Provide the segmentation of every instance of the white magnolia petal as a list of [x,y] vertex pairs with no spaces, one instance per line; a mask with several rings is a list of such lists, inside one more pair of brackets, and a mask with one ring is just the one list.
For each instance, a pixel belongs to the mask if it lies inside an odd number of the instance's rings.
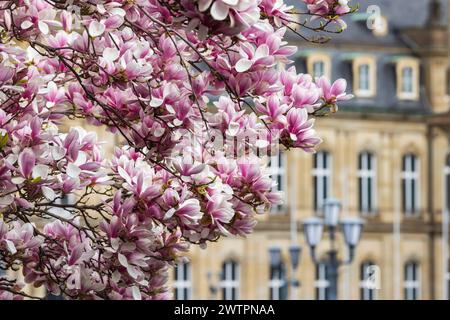
[[94,37],[98,37],[100,36],[104,33],[105,29],[105,25],[97,21],[92,21],[90,24],[88,29],[90,36]]
[[163,103],[164,100],[162,99],[157,98],[153,97],[152,98],[150,102],[150,106],[156,108],[156,107],[160,107]]
[[17,250],[13,242],[9,240],[5,240],[6,245],[8,249],[11,254],[15,254],[17,251]]
[[211,7],[210,12],[211,16],[216,20],[221,21],[226,19],[229,13],[229,6],[225,4],[220,1],[215,1]]
[[33,26],[33,23],[30,21],[26,20],[25,22],[24,20],[21,24],[21,28],[23,29],[27,29]]
[[25,178],[21,177],[15,177],[11,179],[11,181],[12,183],[17,185],[21,184],[25,182]]
[[72,178],[78,178],[82,170],[79,167],[72,163],[69,163],[66,170],[67,175]]
[[132,289],[132,293],[134,300],[140,300],[142,299],[140,290],[139,289],[137,286],[133,286]]
[[39,164],[41,165],[37,165],[33,168],[32,175],[33,179],[35,179],[39,177],[42,179],[47,179],[49,171],[49,167],[45,165]]
[[40,189],[42,189],[42,194],[43,192],[44,197],[50,201],[52,201],[56,198],[56,194],[53,189],[52,189],[48,187],[44,186]]
[[253,63],[251,60],[245,58],[241,58],[236,64],[235,67],[236,71],[241,73],[247,71],[252,67]]
[[106,48],[105,50],[104,48],[103,55],[104,59],[105,59],[110,62],[113,62],[118,59],[120,55],[119,50],[118,50],[115,48]]
[[49,29],[48,24],[42,21],[39,21],[38,23],[38,27],[41,32],[46,35],[49,34]]
[[121,265],[125,267],[128,267],[129,266],[127,258],[122,254],[119,253],[118,255],[118,259]]

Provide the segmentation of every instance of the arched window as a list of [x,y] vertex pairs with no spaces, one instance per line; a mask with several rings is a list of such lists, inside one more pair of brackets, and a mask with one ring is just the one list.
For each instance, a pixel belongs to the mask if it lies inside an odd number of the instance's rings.
[[376,166],[375,157],[372,153],[364,152],[359,155],[358,164],[358,175],[359,197],[359,211],[364,214],[371,214],[375,213],[376,207]]
[[413,261],[408,261],[404,266],[404,296],[405,300],[416,300],[420,299],[421,284],[420,275],[420,266],[417,262]]
[[406,216],[415,216],[419,211],[419,195],[420,197],[419,188],[419,160],[417,156],[412,154],[408,154],[403,157],[402,166],[402,205],[403,211]]
[[377,276],[374,272],[374,267],[376,267],[374,263],[370,261],[366,261],[361,264],[360,269],[360,300],[376,300],[376,290],[374,287],[378,279],[375,279],[372,277]]
[[176,265],[174,272],[174,296],[176,300],[187,300],[191,299],[192,289],[191,266],[192,265],[188,262]]
[[221,277],[220,287],[222,292],[222,300],[238,300],[239,282],[239,264],[234,261],[230,260],[225,262],[224,262],[222,266]]
[[287,298],[288,289],[286,277],[286,267],[283,261],[279,257],[278,261],[271,261],[270,266],[270,273],[269,288],[270,300],[286,300]]
[[316,264],[315,286],[316,292],[316,300],[328,300],[329,298],[329,289],[330,285],[328,277],[328,267],[327,263],[323,262],[319,262],[321,263]]
[[318,211],[322,210],[323,204],[325,200],[331,196],[331,157],[329,153],[323,151],[315,154],[313,161],[314,161],[313,168],[313,176],[314,210]]
[[[274,188],[277,191],[283,192],[284,195],[286,195],[286,187],[287,183],[286,174],[286,165],[287,167],[286,159],[286,155],[280,151],[278,154],[269,158],[269,172],[272,178],[276,185]],[[277,214],[281,212],[283,208],[283,204],[279,204],[281,205],[273,206],[271,213]]]

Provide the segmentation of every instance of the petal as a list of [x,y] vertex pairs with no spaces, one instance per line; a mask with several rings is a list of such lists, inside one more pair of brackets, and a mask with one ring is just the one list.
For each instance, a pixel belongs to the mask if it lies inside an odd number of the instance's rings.
[[43,179],[47,179],[49,170],[49,167],[45,165],[38,165],[34,167],[32,172],[32,176],[34,179],[39,177]]
[[88,29],[90,36],[95,37],[101,36],[104,32],[105,30],[105,26],[101,23],[97,21],[92,21],[90,24]]
[[202,12],[206,11],[210,6],[212,2],[212,0],[200,0],[198,6],[199,11]]
[[35,164],[36,159],[34,154],[31,149],[27,148],[19,155],[19,163],[18,161],[20,171],[23,177],[27,178],[30,177],[33,168]]
[[247,71],[252,67],[253,63],[252,61],[244,58],[242,59],[241,59],[236,63],[235,68],[237,72],[242,73]]
[[103,56],[107,61],[112,62],[118,59],[120,54],[119,55],[119,51],[115,48],[105,48],[105,50],[103,52]]
[[137,286],[133,286],[132,289],[132,293],[134,300],[140,300],[142,299],[140,290],[139,289]]
[[38,23],[38,27],[41,32],[45,35],[47,35],[49,32],[49,28],[47,24],[45,22],[39,21]]
[[259,46],[256,51],[255,53],[254,60],[259,60],[257,59],[263,58],[268,56],[270,51],[268,46],[266,45],[268,44],[264,44],[260,46]]
[[53,201],[56,197],[56,196],[55,192],[51,188],[44,186],[41,189],[44,196],[44,197],[50,201]]
[[21,25],[22,30],[23,29],[27,29],[33,26],[33,23],[31,21],[25,20],[27,21],[23,21]]
[[81,172],[81,169],[79,167],[72,163],[69,163],[67,167],[66,172],[68,176],[75,179],[78,178]]
[[211,6],[210,13],[211,15],[215,20],[222,21],[226,19],[229,13],[229,6],[225,4],[220,1],[215,1],[213,5]]
[[336,81],[335,81],[331,87],[330,91],[333,96],[337,96],[345,92],[347,85],[347,83],[345,79],[340,79]]

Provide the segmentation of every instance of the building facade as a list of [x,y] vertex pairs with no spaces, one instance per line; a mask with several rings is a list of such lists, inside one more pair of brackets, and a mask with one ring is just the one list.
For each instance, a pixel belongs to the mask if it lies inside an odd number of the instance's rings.
[[[450,200],[450,101],[449,97],[448,6],[447,1],[399,0],[374,0],[361,3],[359,12],[347,18],[348,30],[338,35],[331,35],[332,40],[323,46],[299,42],[301,48],[295,62],[298,72],[307,72],[315,76],[326,75],[333,79],[345,78],[355,99],[341,105],[338,114],[316,120],[317,129],[324,140],[315,156],[295,150],[272,159],[270,164],[279,189],[286,192],[285,204],[261,217],[254,233],[247,239],[227,238],[209,245],[205,251],[194,247],[188,264],[180,266],[172,276],[175,297],[181,299],[328,299],[330,287],[326,263],[313,263],[303,233],[303,219],[321,215],[324,201],[332,196],[342,202],[341,216],[362,217],[365,221],[364,231],[352,264],[339,267],[338,299],[449,299],[449,285],[448,211]],[[300,245],[302,249],[298,270],[293,274],[288,249],[293,244]],[[337,238],[339,258],[345,260],[347,252],[340,233]],[[323,240],[317,251],[318,261],[323,259],[329,246]],[[367,279],[375,267],[377,287],[368,286]],[[271,261],[270,250],[279,250],[282,259],[277,262]],[[300,288],[289,285],[291,279],[300,280]]]
[[[304,235],[303,221],[310,217],[321,216],[324,200],[337,197],[342,203],[341,216],[360,217],[365,220],[364,230],[352,263],[339,268],[337,299],[448,299],[450,290],[449,253],[450,161],[449,33],[448,20],[450,8],[446,0],[381,0],[355,1],[361,3],[359,12],[347,18],[348,30],[341,34],[331,36],[332,40],[324,45],[306,43],[293,36],[290,40],[301,48],[294,61],[298,72],[307,72],[316,77],[326,75],[332,79],[345,78],[348,82],[348,91],[354,94],[356,98],[341,105],[338,113],[317,119],[316,128],[324,141],[313,156],[296,149],[272,158],[269,164],[278,188],[286,193],[284,204],[261,216],[255,232],[247,238],[222,238],[219,242],[209,244],[206,251],[194,246],[189,254],[190,262],[178,266],[171,275],[175,299],[263,299],[329,299],[330,289],[326,262],[313,263]],[[289,247],[294,244],[302,247],[298,269],[294,274],[289,255]],[[337,237],[339,257],[343,261],[348,255],[340,232]],[[317,260],[323,260],[329,247],[325,240],[317,249]],[[100,140],[108,140],[111,149],[118,142],[104,132],[99,132]],[[369,286],[367,280],[376,266],[376,288]],[[271,261],[271,250],[277,250],[281,255],[280,261]],[[30,294],[46,295],[42,288],[29,288]],[[300,282],[299,288],[291,285],[292,278]]]

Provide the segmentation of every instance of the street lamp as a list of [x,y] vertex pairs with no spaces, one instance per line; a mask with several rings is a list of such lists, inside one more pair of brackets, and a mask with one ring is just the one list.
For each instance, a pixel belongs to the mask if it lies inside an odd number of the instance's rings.
[[358,218],[344,218],[341,222],[342,229],[343,231],[344,239],[349,251],[349,262],[353,261],[354,253],[355,249],[360,240],[364,223],[362,219]]
[[[327,199],[324,203],[324,219],[316,218],[317,217],[305,219],[303,223],[304,227],[304,231],[307,243],[310,248],[312,258],[315,264],[320,264],[316,257],[316,247],[321,241],[324,228],[329,232],[330,248],[327,254],[327,260],[323,262],[327,264],[327,278],[330,284],[329,289],[329,300],[337,300],[338,268],[342,265],[349,264],[353,261],[355,249],[361,237],[364,221],[359,218],[345,218],[339,221],[339,217],[341,209],[341,203],[335,199]],[[349,252],[349,256],[348,260],[344,261],[338,259],[335,243],[336,232],[339,225],[343,233],[344,239]]]

